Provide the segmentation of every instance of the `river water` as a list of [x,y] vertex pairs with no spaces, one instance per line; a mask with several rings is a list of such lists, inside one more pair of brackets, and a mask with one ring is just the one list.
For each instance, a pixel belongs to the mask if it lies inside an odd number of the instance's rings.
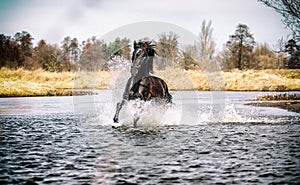
[[[118,99],[112,91],[98,91],[97,95],[64,97],[0,98],[0,184],[175,184],[234,184],[300,184],[300,114],[286,111],[278,108],[262,107],[256,107],[245,104],[248,100],[269,93],[247,92],[196,92],[190,91],[172,92],[174,105],[164,108],[148,103],[142,106],[140,102],[129,103],[121,112],[119,125],[112,122],[115,105]],[[137,129],[132,127],[132,120],[135,113],[139,114],[140,118]]]

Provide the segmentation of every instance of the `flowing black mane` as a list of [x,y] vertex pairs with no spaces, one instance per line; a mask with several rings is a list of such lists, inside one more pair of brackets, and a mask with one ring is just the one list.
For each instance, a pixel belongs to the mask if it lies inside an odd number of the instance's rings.
[[149,76],[151,72],[152,74],[153,72],[153,59],[156,53],[155,48],[154,50],[155,45],[151,44],[151,42],[147,41],[140,41],[138,42],[134,41],[134,50],[132,54],[132,63],[131,74],[136,77],[136,81],[137,81],[143,77],[145,76]]
[[155,45],[150,41],[140,41],[138,42],[134,41],[134,49],[132,57],[132,63],[135,59],[136,58],[140,56],[140,54],[136,52],[139,51],[141,49],[145,51],[147,55],[147,56],[154,57],[156,53],[155,48],[154,50]]

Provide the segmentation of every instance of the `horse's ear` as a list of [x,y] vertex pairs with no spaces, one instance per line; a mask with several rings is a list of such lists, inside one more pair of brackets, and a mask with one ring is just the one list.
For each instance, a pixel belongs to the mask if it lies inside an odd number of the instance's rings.
[[154,41],[154,44],[153,41],[155,40],[151,40],[150,42],[149,40],[149,45],[152,49],[153,48],[156,46]]
[[134,39],[134,49],[138,48],[137,47],[137,43]]

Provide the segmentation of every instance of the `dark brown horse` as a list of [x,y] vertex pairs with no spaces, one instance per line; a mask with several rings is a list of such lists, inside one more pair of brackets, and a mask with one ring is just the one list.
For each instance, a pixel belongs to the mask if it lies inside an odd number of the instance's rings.
[[[125,103],[130,100],[140,98],[146,101],[154,98],[156,99],[165,100],[166,103],[171,103],[172,96],[169,93],[167,85],[162,79],[155,77],[149,75],[152,70],[153,66],[153,58],[156,53],[151,42],[146,42],[142,41],[136,42],[134,40],[134,50],[132,56],[131,76],[128,81],[126,85],[125,90],[123,94],[123,100],[117,104],[116,112],[113,120],[115,123],[119,121],[119,115],[120,111]],[[134,126],[135,126],[138,119],[134,119]]]
[[153,99],[160,101],[158,102],[172,103],[172,97],[170,93],[169,92],[168,87],[165,81],[157,77],[153,76],[146,76],[148,77],[144,77],[133,85],[134,86],[130,89],[129,96],[129,100],[134,100],[140,98],[140,99],[145,101],[149,101]]

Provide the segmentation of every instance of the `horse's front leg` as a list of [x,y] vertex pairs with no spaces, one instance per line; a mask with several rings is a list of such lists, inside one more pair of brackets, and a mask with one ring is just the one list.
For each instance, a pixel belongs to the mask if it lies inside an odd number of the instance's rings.
[[140,118],[139,114],[137,113],[134,114],[133,126],[136,127],[137,127],[137,123]]
[[124,98],[121,102],[117,103],[116,111],[115,115],[113,119],[114,123],[118,123],[119,119],[119,115],[120,111],[125,103],[125,102]]
[[133,76],[131,76],[128,80],[128,81],[125,88],[123,95],[123,100],[121,102],[117,103],[116,112],[114,117],[113,120],[116,123],[118,123],[119,119],[119,113],[122,108],[122,107],[125,103],[125,100],[129,100],[129,94],[130,90],[133,85],[135,81],[135,77]]

